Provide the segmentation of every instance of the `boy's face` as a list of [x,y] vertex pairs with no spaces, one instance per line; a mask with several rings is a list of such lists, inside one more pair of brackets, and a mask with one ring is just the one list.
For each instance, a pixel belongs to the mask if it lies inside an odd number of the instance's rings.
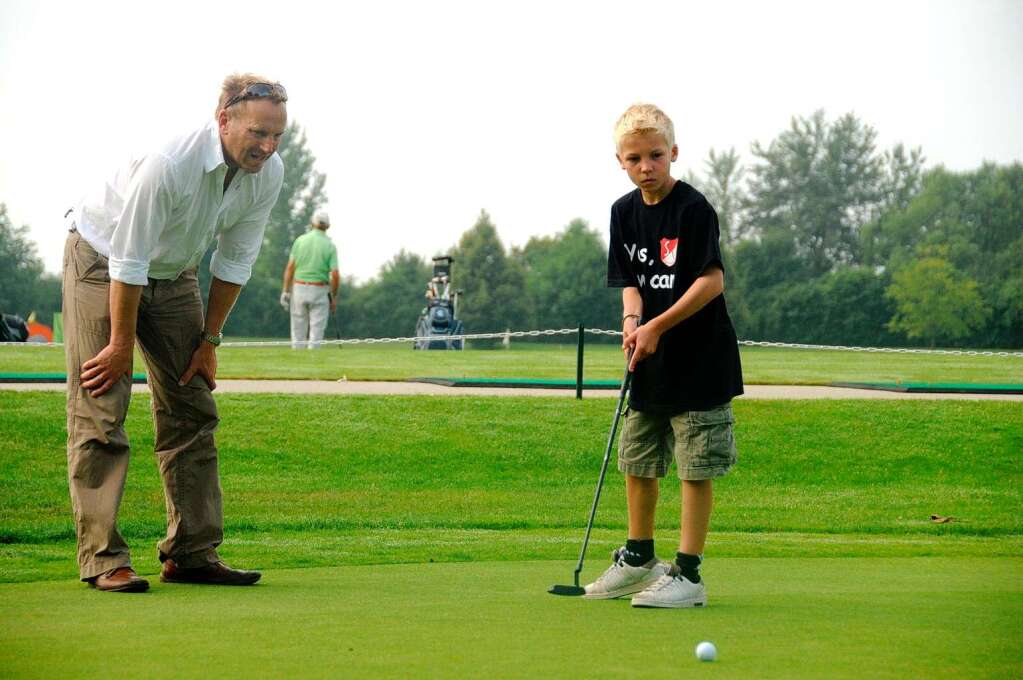
[[674,182],[670,175],[670,164],[677,159],[678,149],[676,144],[669,148],[665,140],[657,132],[648,131],[622,136],[616,156],[621,166],[627,173],[631,181],[647,196],[662,197],[670,191]]

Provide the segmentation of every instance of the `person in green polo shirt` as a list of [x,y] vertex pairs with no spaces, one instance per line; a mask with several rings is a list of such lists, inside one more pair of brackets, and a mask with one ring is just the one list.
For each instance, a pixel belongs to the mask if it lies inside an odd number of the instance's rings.
[[330,225],[329,215],[322,210],[314,215],[310,231],[296,239],[292,246],[290,257],[283,276],[283,290],[279,303],[291,314],[291,337],[293,349],[316,349],[322,342],[329,315],[336,312],[337,298],[340,280],[336,246],[326,233]]

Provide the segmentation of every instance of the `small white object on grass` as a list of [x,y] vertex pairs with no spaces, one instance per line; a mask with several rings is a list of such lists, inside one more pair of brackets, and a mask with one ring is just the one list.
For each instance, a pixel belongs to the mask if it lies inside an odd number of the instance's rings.
[[695,653],[698,659],[702,661],[715,661],[717,657],[717,650],[714,644],[708,641],[701,641],[696,647]]

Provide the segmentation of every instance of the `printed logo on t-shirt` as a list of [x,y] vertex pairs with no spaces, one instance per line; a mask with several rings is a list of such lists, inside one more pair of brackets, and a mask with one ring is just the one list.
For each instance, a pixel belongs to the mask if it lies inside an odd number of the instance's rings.
[[[657,274],[649,276],[644,272],[636,275],[639,288],[645,288],[649,282],[650,289],[674,289],[675,274]],[[631,262],[637,259],[640,263],[649,267],[653,267],[656,261],[649,257],[646,248],[637,249],[637,243],[623,244]],[[676,260],[678,238],[671,240],[661,238],[661,260],[668,266],[673,265]]]
[[672,239],[662,238],[660,241],[660,259],[665,265],[670,267],[674,265],[676,261],[678,242],[678,238]]

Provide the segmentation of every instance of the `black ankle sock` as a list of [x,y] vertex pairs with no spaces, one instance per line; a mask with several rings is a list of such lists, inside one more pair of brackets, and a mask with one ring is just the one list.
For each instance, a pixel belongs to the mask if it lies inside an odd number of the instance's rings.
[[698,555],[694,555],[678,552],[676,558],[676,563],[682,575],[690,581],[694,583],[699,583],[701,579],[699,572],[702,561],[702,556]]
[[623,557],[627,565],[635,567],[644,565],[654,558],[654,539],[649,539],[641,540],[627,539]]

